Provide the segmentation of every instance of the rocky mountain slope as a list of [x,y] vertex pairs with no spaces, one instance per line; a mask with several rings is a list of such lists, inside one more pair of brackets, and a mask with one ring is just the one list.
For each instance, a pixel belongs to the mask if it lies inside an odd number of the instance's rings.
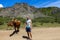
[[23,17],[23,18],[27,16],[27,15],[31,17],[31,18],[44,17],[52,17],[50,16],[55,17],[60,16],[60,8],[54,7],[42,8],[36,8],[32,6],[27,5],[29,4],[23,3],[17,3],[11,7],[4,8],[0,8],[0,16],[6,17],[4,16],[17,17]]
[[0,8],[0,16],[6,17],[4,16],[16,17],[24,17],[28,15],[29,16],[32,18],[41,17],[45,17],[45,15],[41,13],[38,9],[32,6],[27,5],[29,4],[23,3],[16,3],[14,6],[6,8]]

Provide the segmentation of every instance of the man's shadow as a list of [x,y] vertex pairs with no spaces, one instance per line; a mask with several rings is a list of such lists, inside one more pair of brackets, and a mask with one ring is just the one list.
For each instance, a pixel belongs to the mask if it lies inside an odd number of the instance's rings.
[[29,40],[30,38],[26,36],[22,36],[22,38]]
[[14,35],[14,34],[18,34],[19,31],[17,30],[18,31],[13,31],[13,33],[9,35],[10,37]]

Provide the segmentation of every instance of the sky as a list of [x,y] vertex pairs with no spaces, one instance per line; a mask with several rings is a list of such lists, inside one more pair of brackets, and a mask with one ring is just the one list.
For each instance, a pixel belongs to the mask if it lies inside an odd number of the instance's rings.
[[16,3],[27,3],[28,5],[33,6],[37,8],[48,7],[59,7],[60,9],[60,0],[0,0],[0,8],[3,7],[11,7]]

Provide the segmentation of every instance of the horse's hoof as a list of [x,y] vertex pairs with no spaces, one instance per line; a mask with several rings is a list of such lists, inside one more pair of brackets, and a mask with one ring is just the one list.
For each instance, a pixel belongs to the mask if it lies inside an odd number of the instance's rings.
[[10,37],[12,36],[11,34]]

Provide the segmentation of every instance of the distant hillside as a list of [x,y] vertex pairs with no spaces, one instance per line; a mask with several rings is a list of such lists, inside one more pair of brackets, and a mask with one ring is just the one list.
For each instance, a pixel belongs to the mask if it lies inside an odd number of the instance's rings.
[[17,17],[23,17],[23,18],[27,15],[31,16],[31,18],[44,17],[60,17],[60,8],[54,7],[42,8],[36,8],[32,6],[27,5],[29,4],[23,3],[16,3],[14,6],[6,8],[0,8],[0,16],[6,17],[4,16]]
[[49,7],[47,8],[39,8],[38,10],[42,13],[46,15],[54,17],[58,17],[59,16],[60,18],[60,8],[54,7]]
[[45,15],[40,12],[37,8],[27,5],[29,4],[23,3],[16,3],[15,5],[11,7],[5,8],[2,9],[1,7],[0,12],[0,16],[4,16],[17,17],[25,17],[27,15],[31,16],[31,18],[41,17],[45,17]]

